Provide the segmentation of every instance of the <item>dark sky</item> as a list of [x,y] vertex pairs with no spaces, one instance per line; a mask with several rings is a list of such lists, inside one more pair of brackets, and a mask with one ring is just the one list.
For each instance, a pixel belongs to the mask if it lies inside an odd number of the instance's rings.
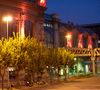
[[52,14],[53,13],[57,13],[59,14],[59,18],[63,21],[66,22],[70,21],[74,23],[75,24],[85,24],[96,23],[100,23],[100,0],[47,0],[47,6],[48,8],[46,13]]

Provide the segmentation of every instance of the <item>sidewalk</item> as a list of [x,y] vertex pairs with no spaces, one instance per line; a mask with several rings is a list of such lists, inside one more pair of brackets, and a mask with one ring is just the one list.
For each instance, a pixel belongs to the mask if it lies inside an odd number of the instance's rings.
[[35,85],[31,87],[24,86],[19,89],[20,90],[46,90],[48,88],[58,87],[59,85],[59,87],[64,85],[65,84],[69,86],[70,82],[71,83],[75,84],[73,83],[83,81],[88,80],[90,80],[95,77],[90,78],[92,77],[88,78],[85,77],[81,78],[77,78],[73,77],[68,80],[66,81],[61,81],[50,84],[40,85]]
[[[39,85],[35,84],[31,87],[27,86],[22,86],[19,88],[14,88],[13,86],[12,90],[45,90],[45,89],[57,86],[62,85],[65,83],[68,84],[66,83],[71,83],[77,81],[77,80],[81,80],[84,79],[82,80],[88,79],[86,77],[84,78],[85,77],[81,78],[71,77],[71,78],[66,81],[66,82],[62,80],[58,82],[59,81],[55,81],[54,83],[54,80],[52,84],[48,83],[47,83],[43,85]],[[8,89],[3,89],[6,90]],[[0,90],[2,90],[1,88]],[[11,90],[10,88],[9,90]]]

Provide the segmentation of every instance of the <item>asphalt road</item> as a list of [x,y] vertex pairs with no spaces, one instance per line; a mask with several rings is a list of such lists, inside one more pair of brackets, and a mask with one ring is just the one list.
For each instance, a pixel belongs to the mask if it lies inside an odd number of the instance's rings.
[[[92,77],[93,78],[77,79],[77,80],[73,80],[66,83],[58,84],[57,85],[51,85],[47,87],[44,87],[44,88],[25,88],[25,89],[23,89],[23,90],[100,90],[100,77]],[[22,89],[21,90],[22,90]]]

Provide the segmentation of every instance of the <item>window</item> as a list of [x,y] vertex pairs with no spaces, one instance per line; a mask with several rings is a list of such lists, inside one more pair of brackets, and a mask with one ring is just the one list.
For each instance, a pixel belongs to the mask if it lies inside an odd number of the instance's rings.
[[27,20],[25,20],[25,36],[29,36],[32,37],[33,24],[31,21]]

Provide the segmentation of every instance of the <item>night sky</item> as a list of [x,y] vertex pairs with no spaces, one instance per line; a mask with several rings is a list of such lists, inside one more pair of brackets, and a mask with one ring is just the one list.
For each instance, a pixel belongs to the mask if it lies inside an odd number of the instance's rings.
[[75,24],[87,24],[96,23],[100,23],[100,0],[47,0],[47,5],[48,9],[47,9],[46,13],[53,14],[51,13],[56,13],[58,14],[60,19],[65,22],[71,21],[72,22]]

